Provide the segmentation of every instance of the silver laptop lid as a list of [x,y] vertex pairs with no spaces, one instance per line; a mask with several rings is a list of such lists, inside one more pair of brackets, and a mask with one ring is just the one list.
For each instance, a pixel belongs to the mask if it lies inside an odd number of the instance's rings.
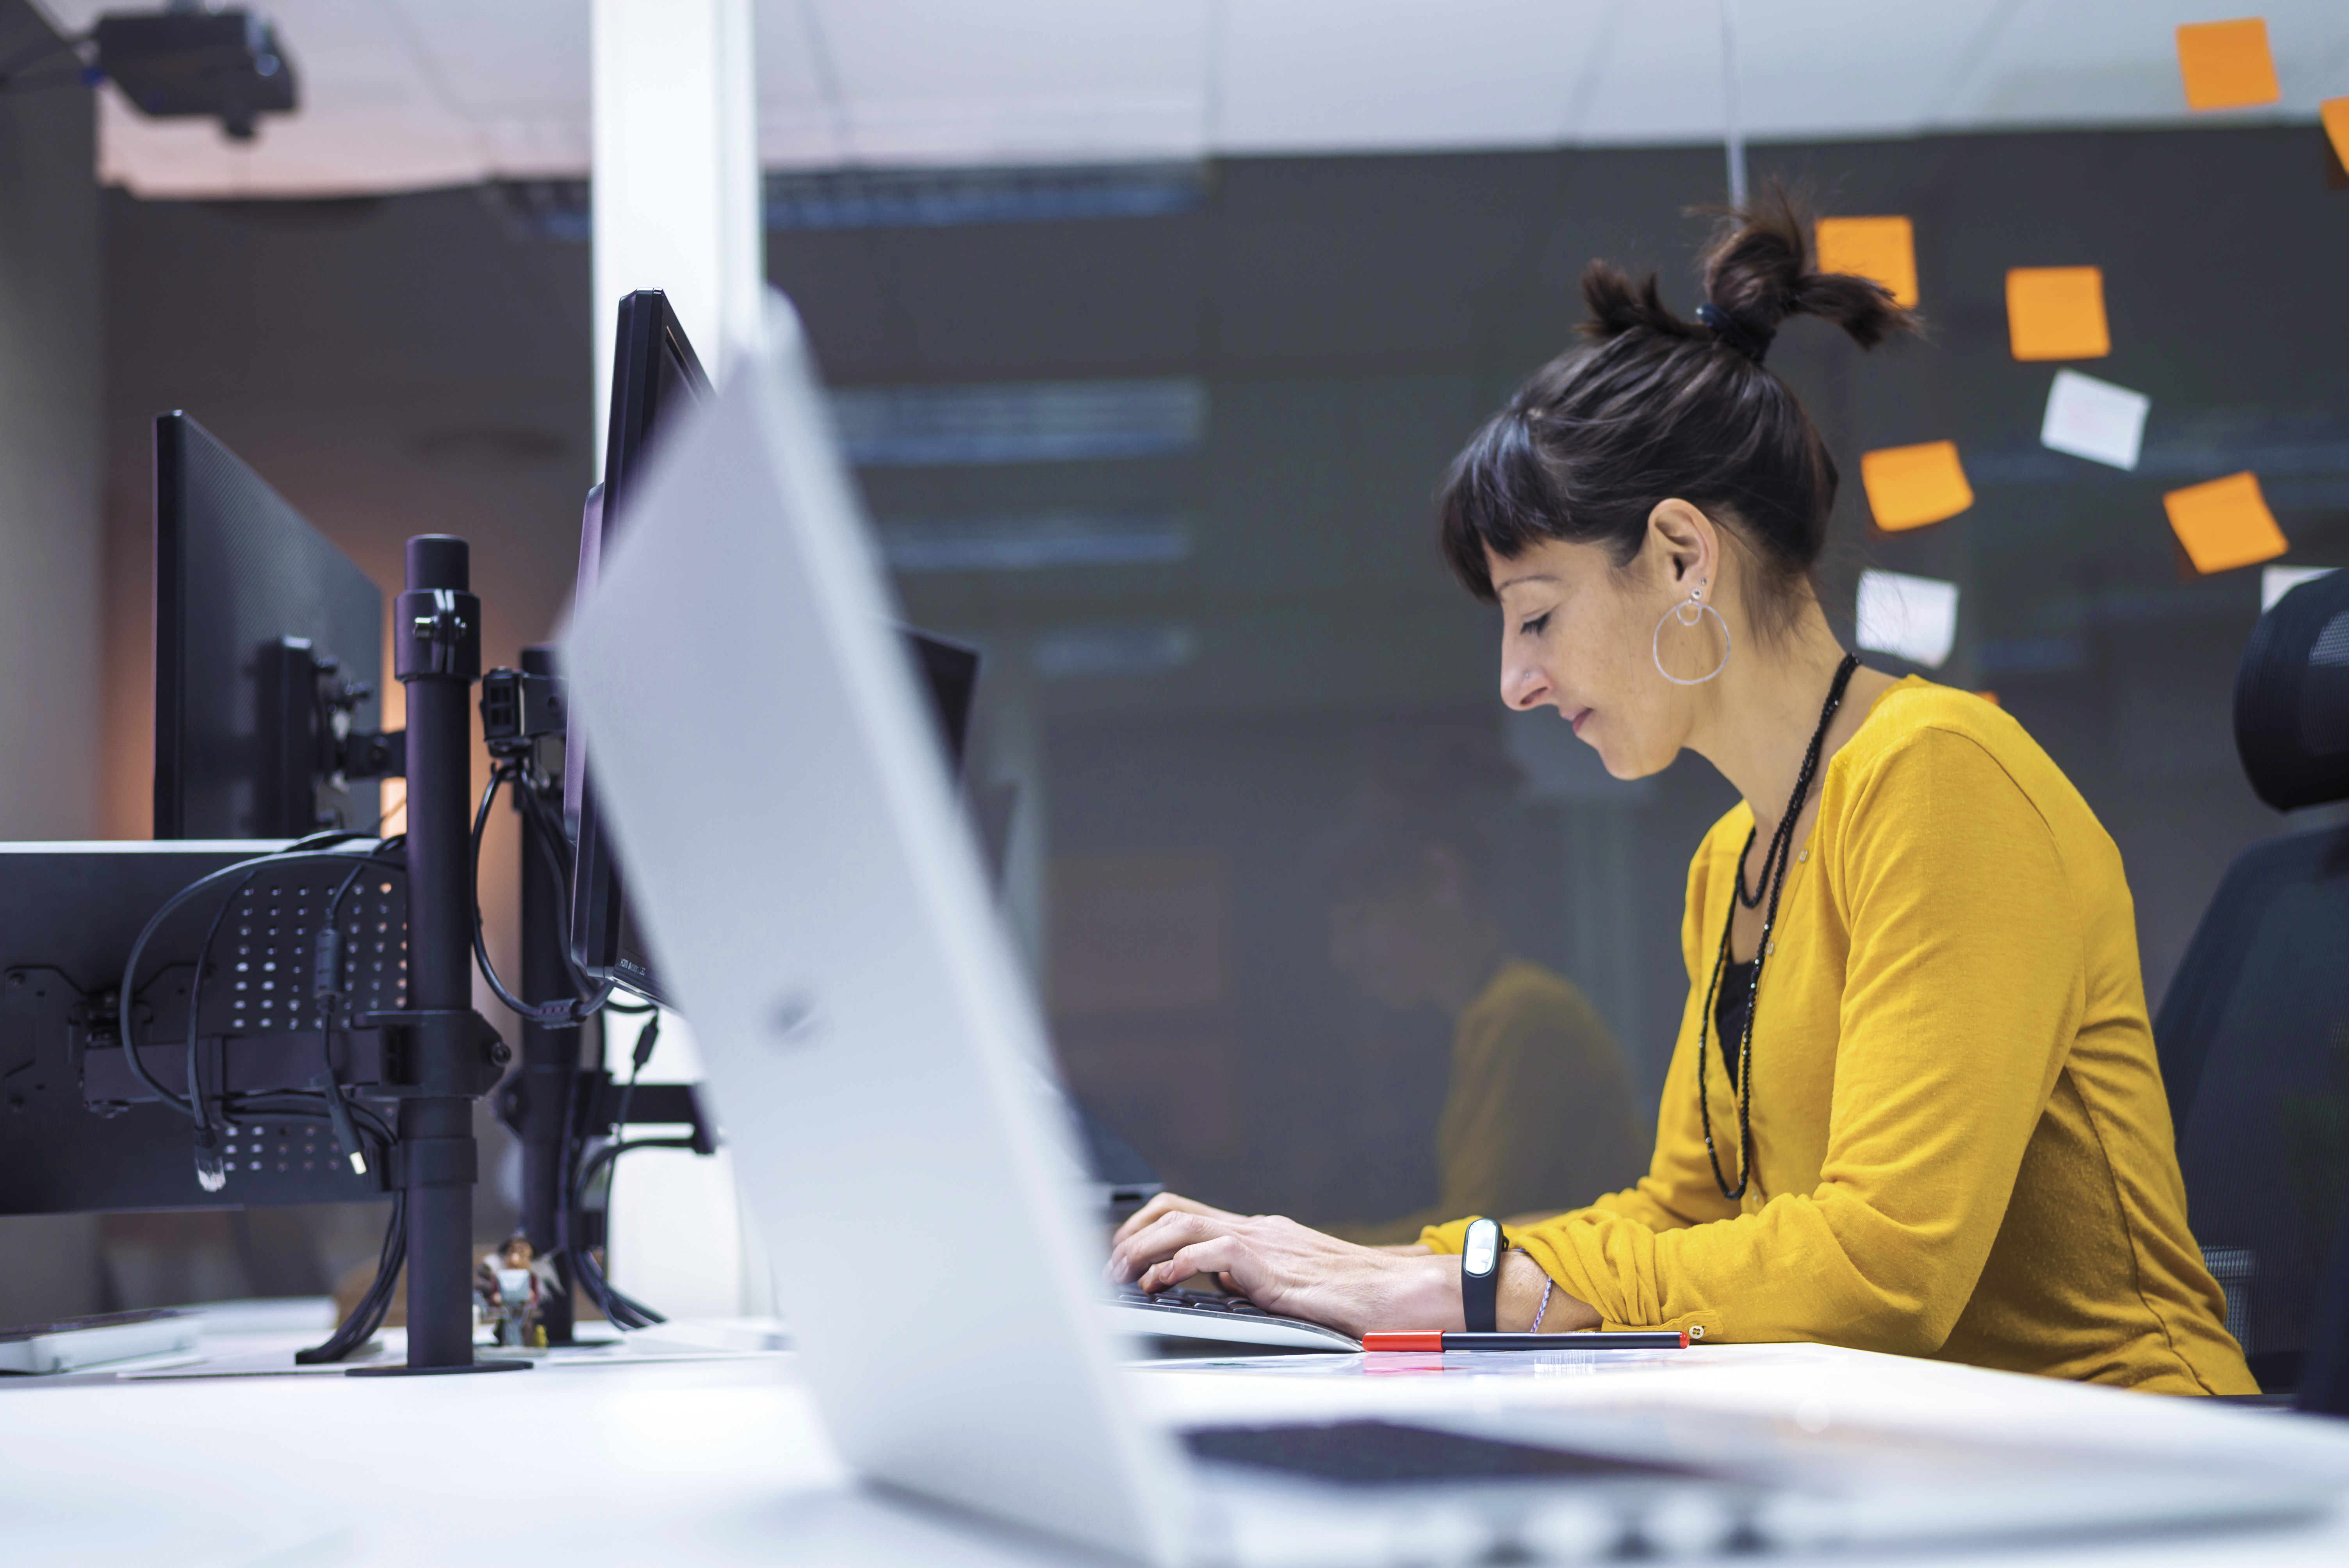
[[764,355],[745,358],[711,403],[670,436],[565,645],[575,720],[586,725],[625,874],[695,1036],[778,1272],[778,1292],[823,1415],[846,1459],[868,1478],[1138,1558],[1177,1557],[1185,1473],[1164,1434],[1132,1418],[1088,1294],[1101,1249],[1087,1238],[1068,1130],[1038,1084],[1050,1067],[1039,1016],[996,918],[915,684],[795,314],[776,295]]

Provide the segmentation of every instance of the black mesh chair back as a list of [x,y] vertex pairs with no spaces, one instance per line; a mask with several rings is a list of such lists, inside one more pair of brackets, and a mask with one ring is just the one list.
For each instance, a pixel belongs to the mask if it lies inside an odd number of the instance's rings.
[[[2333,828],[2280,838],[2250,849],[2231,866],[2196,933],[2154,1024],[2195,1233],[2209,1266],[2228,1293],[2229,1328],[2243,1345],[2263,1389],[2292,1387],[2311,1344],[2319,1288],[2349,1194],[2349,829]],[[2297,586],[2259,622],[2239,669],[2235,705],[2237,747],[2254,789],[2265,802],[2285,810],[2349,798],[2349,572]]]

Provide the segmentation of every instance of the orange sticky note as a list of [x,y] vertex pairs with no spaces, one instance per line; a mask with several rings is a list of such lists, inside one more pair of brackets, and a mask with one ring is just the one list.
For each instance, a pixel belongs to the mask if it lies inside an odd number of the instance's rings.
[[1816,239],[1820,272],[1855,274],[1882,284],[1901,305],[1914,308],[1919,303],[1912,223],[1907,216],[1823,218],[1817,222]]
[[2247,471],[2165,493],[2163,500],[2171,526],[2197,572],[2207,574],[2267,561],[2286,553],[2289,543],[2266,504],[2254,473]]
[[2349,96],[2324,100],[2320,105],[2320,117],[2336,158],[2345,168],[2349,168]]
[[1906,531],[1939,522],[1964,511],[1973,504],[1974,495],[1965,476],[1955,443],[1947,440],[1865,452],[1861,459],[1861,480],[1878,528],[1887,531]]
[[2012,353],[2018,361],[2067,360],[2104,357],[2111,352],[2099,266],[2011,268],[2006,277]]
[[2250,107],[2280,102],[2281,93],[2263,18],[2251,18],[2179,26],[2177,30],[2178,51],[2189,108],[2198,111]]

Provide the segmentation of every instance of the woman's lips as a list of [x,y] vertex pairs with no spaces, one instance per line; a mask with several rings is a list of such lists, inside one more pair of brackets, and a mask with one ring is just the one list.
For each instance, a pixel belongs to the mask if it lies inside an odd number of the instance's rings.
[[1584,723],[1590,716],[1592,710],[1585,708],[1572,712],[1568,718],[1575,734],[1578,737]]

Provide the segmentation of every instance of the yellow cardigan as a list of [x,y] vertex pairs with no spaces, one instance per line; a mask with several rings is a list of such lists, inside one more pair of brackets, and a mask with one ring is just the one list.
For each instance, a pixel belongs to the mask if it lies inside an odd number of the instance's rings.
[[[1816,829],[1790,872],[1757,1002],[1752,1060],[1755,1179],[1741,1204],[1723,1199],[1708,1165],[1698,1116],[1696,1026],[1752,816],[1742,803],[1714,825],[1692,862],[1682,938],[1692,987],[1665,1086],[1650,1175],[1594,1204],[1510,1235],[1555,1281],[1614,1327],[1702,1328],[1705,1341],[1816,1341],[2171,1392],[2256,1393],[2192,1235],[2142,989],[2130,896],[2118,851],[2076,790],[2018,724],[1990,703],[1911,677],[1887,691],[1826,770]],[[1715,1145],[1734,1184],[1735,1097],[1717,1051],[1707,1052]],[[1458,1252],[1464,1220],[1423,1233],[1435,1251]]]

